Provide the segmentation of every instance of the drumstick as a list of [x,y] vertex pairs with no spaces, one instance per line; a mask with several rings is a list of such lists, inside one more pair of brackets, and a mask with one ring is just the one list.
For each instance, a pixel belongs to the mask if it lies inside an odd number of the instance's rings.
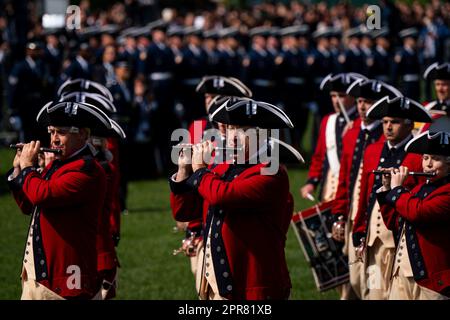
[[[62,154],[62,150],[60,149],[54,149],[43,147],[42,146],[39,150],[39,152],[46,152],[58,154]],[[9,147],[13,149],[22,149],[23,147],[23,145],[21,144],[11,144]]]
[[308,192],[306,196],[308,200],[315,202],[315,198],[309,193]]
[[[434,173],[416,172],[408,172],[408,175],[417,176],[432,177],[436,176],[436,173],[432,172]],[[391,172],[387,171],[376,170],[372,170],[372,173],[375,174],[391,174]]]

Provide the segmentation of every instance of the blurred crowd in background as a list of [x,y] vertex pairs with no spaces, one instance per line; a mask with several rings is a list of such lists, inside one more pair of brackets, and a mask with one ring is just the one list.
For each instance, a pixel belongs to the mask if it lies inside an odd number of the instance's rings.
[[0,0],[0,142],[27,141],[46,136],[33,125],[37,113],[44,104],[55,97],[58,87],[67,79],[84,78],[102,83],[111,91],[117,111],[116,119],[126,132],[130,158],[137,154],[149,170],[148,176],[157,176],[170,170],[171,131],[181,127],[187,128],[191,121],[206,115],[203,97],[194,90],[204,75],[221,75],[238,78],[253,90],[254,99],[273,103],[283,108],[293,120],[296,129],[285,136],[300,151],[305,149],[303,136],[309,120],[313,122],[312,148],[321,118],[332,110],[328,95],[321,92],[319,84],[329,73],[355,72],[393,84],[407,96],[420,102],[432,100],[431,85],[422,80],[423,70],[433,62],[450,61],[450,2],[437,0],[418,2],[372,1],[381,8],[381,29],[367,29],[367,5],[353,5],[345,1],[333,3],[302,1],[235,1],[207,1],[184,2],[127,0],[102,2],[100,7],[95,6],[95,1],[85,0],[74,2],[81,10],[81,25],[76,30],[44,28],[42,1],[16,1]]

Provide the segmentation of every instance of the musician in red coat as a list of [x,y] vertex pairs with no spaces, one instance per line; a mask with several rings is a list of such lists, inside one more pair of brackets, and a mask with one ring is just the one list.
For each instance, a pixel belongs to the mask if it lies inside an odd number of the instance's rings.
[[250,100],[232,99],[229,104],[223,105],[212,120],[229,124],[227,131],[227,140],[229,147],[235,148],[238,143],[242,146],[246,161],[242,163],[230,162],[214,163],[208,166],[204,161],[204,155],[210,155],[214,145],[210,141],[193,147],[192,168],[183,150],[180,156],[178,172],[171,178],[171,202],[172,212],[176,220],[187,221],[202,215],[204,228],[204,246],[201,253],[201,274],[199,286],[199,298],[204,299],[288,299],[291,285],[284,252],[286,237],[292,215],[292,198],[289,192],[289,182],[286,170],[283,166],[279,166],[275,174],[262,174],[262,169],[270,167],[267,162],[252,164],[252,161],[261,157],[261,149],[254,155],[249,155],[249,139],[239,130],[257,127],[264,128],[292,127],[292,123],[280,109],[271,105]]
[[[386,96],[393,97],[402,95],[399,91],[391,86],[381,81],[358,79],[348,88],[347,93],[356,98],[359,117],[353,122],[352,126],[343,137],[342,146],[342,155],[340,161],[339,181],[336,196],[332,208],[332,214],[334,215],[336,222],[333,226],[333,235],[334,239],[341,242],[345,241],[344,252],[348,257],[350,262],[356,259],[351,239],[351,234],[353,226],[353,222],[357,209],[360,191],[360,184],[363,164],[362,159],[364,152],[368,146],[378,141],[384,141],[383,130],[380,120],[369,119],[366,115],[367,110],[378,100]],[[341,298],[353,299],[361,297],[362,288],[366,284],[359,268],[360,264],[351,264],[349,267],[351,290],[349,290],[349,295]],[[336,230],[341,230],[340,235]]]
[[[334,199],[337,189],[340,164],[339,162],[342,149],[342,135],[347,124],[358,116],[354,98],[346,93],[349,86],[356,80],[365,77],[355,73],[341,73],[334,75],[330,74],[321,83],[320,88],[325,91],[328,91],[334,108],[334,112],[327,115],[322,119],[319,131],[319,135],[315,150],[312,157],[307,181],[300,191],[302,197],[308,199],[318,186],[320,186],[320,194],[319,198],[323,201],[329,201]],[[342,104],[343,111],[341,109],[340,104]]]
[[[428,67],[424,73],[424,80],[431,80],[434,82],[434,86],[437,99],[433,101],[426,104],[426,109],[429,110],[432,115],[433,120],[433,124],[439,122],[444,122],[449,123],[450,105],[450,63],[447,62],[442,64],[434,63]],[[420,128],[420,132],[424,132],[428,130],[436,132],[436,130],[430,129],[431,123],[426,123]]]
[[45,169],[40,175],[36,170],[35,165],[41,142],[31,142],[23,146],[22,152],[18,152],[8,179],[9,185],[18,204],[24,214],[32,215],[24,255],[22,273],[22,299],[86,299],[99,298],[100,284],[97,273],[97,262],[96,239],[98,220],[104,203],[106,188],[106,179],[104,171],[93,157],[93,151],[87,142],[90,132],[89,127],[102,126],[111,127],[108,117],[98,109],[94,111],[83,103],[59,102],[46,104],[41,110],[37,119],[40,124],[48,127],[50,135],[51,147],[63,151]]
[[[383,130],[386,141],[374,143],[367,148],[364,155],[360,197],[353,227],[353,245],[359,252],[364,251],[365,255],[362,266],[367,282],[366,291],[361,293],[363,299],[387,299],[389,291],[390,268],[392,267],[395,246],[392,234],[383,224],[378,202],[376,200],[376,192],[381,186],[381,177],[372,173],[374,169],[397,167],[401,165],[406,166],[415,171],[420,170],[421,166],[420,156],[405,153],[404,147],[412,138],[413,121],[430,122],[431,118],[429,114],[419,103],[404,97],[393,98],[385,97],[374,104],[366,113],[369,118],[382,120]],[[410,177],[406,183],[409,187],[418,182]]]
[[402,166],[398,169],[391,170],[391,174],[383,175],[383,187],[377,195],[380,203],[384,221],[389,229],[393,231],[396,237],[397,249],[392,274],[391,291],[388,299],[400,300],[433,299],[450,299],[450,153],[450,133],[441,131],[433,134],[425,132],[410,141],[406,147],[407,152],[422,154],[422,160],[423,172],[436,174],[409,191],[404,185],[410,169]]
[[[193,144],[201,143],[204,139],[204,135],[208,130],[215,129],[219,129],[221,139],[225,139],[225,135],[226,125],[222,123],[214,122],[210,120],[210,116],[221,102],[225,102],[223,97],[227,96],[244,97],[250,98],[252,94],[251,90],[247,87],[239,80],[234,78],[221,76],[205,76],[196,88],[197,93],[204,94],[205,100],[205,105],[207,116],[195,120],[190,124],[189,129],[190,143]],[[186,255],[190,257],[191,265],[191,269],[194,275],[196,275],[198,260],[198,251],[202,244],[201,240],[202,236],[202,218],[187,222],[185,238],[182,247]]]

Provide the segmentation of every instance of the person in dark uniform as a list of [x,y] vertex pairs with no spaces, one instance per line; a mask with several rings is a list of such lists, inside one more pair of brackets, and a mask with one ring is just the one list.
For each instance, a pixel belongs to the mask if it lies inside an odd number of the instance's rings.
[[240,46],[239,40],[240,34],[238,29],[233,27],[228,27],[230,28],[222,29],[219,33],[219,37],[220,37],[218,49],[219,51],[219,61],[218,74],[225,76],[232,77],[243,80],[243,69],[242,62],[245,52]]
[[47,166],[42,173],[38,173],[35,167],[41,142],[32,141],[24,145],[17,153],[11,170],[8,175],[8,183],[19,206],[23,213],[31,216],[31,220],[24,255],[22,271],[22,299],[31,300],[94,299],[100,299],[100,283],[97,272],[96,238],[98,222],[104,203],[106,191],[106,178],[105,173],[93,156],[93,152],[88,144],[90,129],[104,127],[106,131],[112,127],[109,119],[99,108],[93,112],[93,108],[80,103],[64,102],[51,102],[42,108],[37,119],[39,125],[47,128],[50,135],[51,147],[62,150],[62,154],[56,155],[56,159]]
[[26,52],[26,56],[24,60],[15,64],[8,78],[8,102],[11,114],[19,117],[21,122],[21,130],[19,133],[19,141],[28,141],[39,138],[43,141],[48,141],[48,136],[43,129],[41,130],[35,126],[35,120],[40,107],[44,104],[45,100],[49,98],[44,95],[46,91],[45,86],[45,82],[47,75],[46,68],[42,61],[42,47],[37,43],[31,42],[27,44]]
[[345,36],[347,37],[348,41],[347,47],[344,53],[339,57],[339,61],[342,65],[344,72],[355,72],[364,74],[365,70],[365,57],[361,49],[361,40],[363,33],[360,27],[356,27],[346,31]]
[[369,78],[379,80],[388,83],[392,83],[392,56],[390,52],[390,43],[388,39],[389,33],[389,29],[385,28],[381,28],[383,29],[373,31],[372,35],[375,41],[375,47],[373,51],[373,64],[369,66]]
[[394,79],[399,80],[401,85],[400,88],[404,95],[409,97],[414,100],[420,100],[421,95],[420,86],[420,66],[419,55],[417,49],[417,42],[418,32],[416,28],[407,28],[398,33],[403,42],[403,46],[396,54],[394,58]]
[[48,70],[47,87],[48,85],[48,96],[52,97],[55,93],[57,89],[56,85],[57,86],[62,67],[63,61],[63,48],[59,40],[60,30],[47,30],[45,34],[46,45],[44,51],[44,55],[43,60],[47,66]]
[[273,102],[276,100],[276,87],[275,74],[276,67],[273,55],[267,51],[266,42],[267,39],[270,34],[271,29],[267,27],[258,27],[250,30],[249,35],[251,38],[251,48],[243,61],[245,76],[245,81],[251,89],[254,95],[254,99],[262,101]]
[[103,53],[101,59],[101,64],[94,66],[93,75],[93,80],[103,85],[108,87],[112,83],[115,81],[114,65],[116,58],[116,47],[112,45],[108,45],[103,49]]
[[[279,108],[265,103],[263,108],[261,102],[237,99],[230,103],[229,112],[226,107],[219,108],[214,114],[211,120],[227,123],[227,145],[234,149],[238,144],[243,147],[245,163],[220,163],[207,165],[204,160],[206,155],[210,155],[213,149],[212,143],[208,141],[193,147],[192,163],[183,149],[178,160],[178,171],[170,178],[172,214],[177,221],[188,221],[198,217],[203,219],[203,236],[204,244],[200,253],[197,286],[199,298],[203,300],[248,300],[289,299],[291,285],[285,257],[285,241],[292,214],[292,200],[289,190],[288,176],[284,166],[278,166],[276,174],[264,175],[260,171],[270,164],[262,161],[252,164],[253,159],[258,156],[261,150],[249,155],[249,143],[242,129],[253,128],[276,128],[291,127],[292,123]],[[248,109],[254,110],[249,115]],[[252,232],[247,232],[250,227]]]
[[203,32],[203,48],[207,56],[207,66],[206,75],[214,75],[219,74],[219,52],[217,49],[217,44],[219,35],[217,31],[213,30],[210,30]]
[[63,72],[60,77],[61,83],[65,81],[70,78],[71,79],[75,79],[79,78],[92,80],[92,66],[89,62],[91,57],[90,46],[86,43],[81,43],[79,46],[78,52],[74,60],[70,64]]
[[343,70],[342,66],[339,62],[339,58],[341,55],[343,50],[342,45],[342,34],[341,30],[337,29],[338,30],[330,30],[330,31],[327,36],[329,43],[329,51],[331,54],[333,62],[333,68],[332,72],[334,73],[338,73],[343,72]]
[[330,98],[323,94],[320,89],[320,85],[325,77],[335,69],[332,55],[329,50],[329,41],[328,36],[331,31],[329,28],[322,28],[315,31],[312,35],[317,46],[311,50],[310,55],[307,59],[307,62],[310,67],[310,72],[311,78],[310,82],[312,85],[312,102],[308,105],[313,114],[313,130],[311,140],[312,151],[315,147],[319,133],[319,129],[322,118],[332,110]]
[[179,66],[180,73],[181,97],[181,102],[184,108],[184,117],[186,122],[189,123],[193,120],[204,115],[203,102],[199,96],[195,93],[195,88],[200,82],[202,77],[206,74],[207,60],[207,56],[201,46],[202,30],[195,27],[189,27],[184,29],[184,34],[186,38],[186,45],[182,50],[182,60]]
[[291,130],[291,144],[298,149],[300,146],[307,124],[309,111],[306,105],[307,98],[306,97],[307,92],[306,88],[309,71],[309,66],[307,63],[307,57],[304,51],[299,50],[297,36],[305,31],[305,26],[294,26],[285,28],[280,30],[282,49],[280,54],[275,61],[278,66],[280,79],[280,85],[282,102],[287,113],[294,123],[294,129]]

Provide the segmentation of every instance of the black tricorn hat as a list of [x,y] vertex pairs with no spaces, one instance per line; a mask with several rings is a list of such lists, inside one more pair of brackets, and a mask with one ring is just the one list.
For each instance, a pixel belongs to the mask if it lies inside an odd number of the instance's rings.
[[404,119],[408,119],[419,122],[433,122],[430,113],[419,103],[415,101],[405,97],[397,97],[390,99],[389,97],[385,97],[373,104],[371,108],[367,112],[367,117],[373,119],[381,119],[384,117],[395,117]]
[[207,76],[203,77],[200,83],[196,86],[196,91],[200,93],[205,93],[221,95],[226,96],[247,97],[251,97],[252,93],[250,89],[246,86],[239,80],[235,78],[230,77],[218,76],[212,75],[214,76]]
[[[60,97],[60,102],[78,102],[82,103],[87,106],[95,106],[106,114],[116,113],[117,111],[115,107],[111,102],[101,95],[93,93],[83,92],[71,92],[73,93],[66,94]],[[124,139],[127,137],[124,131],[116,121],[110,119],[111,125],[111,129],[107,129],[107,128],[103,126],[99,126],[91,129],[92,135],[100,137],[118,137]]]
[[112,127],[110,118],[101,110],[93,105],[77,102],[55,102],[51,101],[44,106],[39,112],[36,118],[36,120],[40,126],[46,127],[51,125],[56,126],[87,128],[93,129],[102,127],[106,130],[110,130]]
[[292,164],[305,163],[303,156],[293,147],[285,142],[271,136],[268,140],[269,145],[272,153],[271,154],[272,158],[274,155],[274,149],[277,149],[280,163],[288,164]]
[[423,77],[424,75],[424,79],[429,80],[434,80],[438,79],[443,80],[450,80],[450,63],[447,62],[440,64],[436,62],[432,64],[425,70]]
[[99,108],[107,114],[118,112],[112,102],[107,99],[102,95],[96,93],[84,92],[70,92],[62,94],[59,101],[74,102],[79,102],[93,105]]
[[392,86],[381,81],[375,80],[370,80],[358,79],[349,86],[346,93],[354,97],[361,97],[370,100],[376,101],[381,99],[387,96],[391,98],[402,96],[401,92]]
[[278,107],[268,103],[245,98],[230,97],[230,98],[220,105],[214,112],[210,114],[210,120],[232,125],[247,126],[270,129],[283,128],[292,128],[294,127],[288,116]]
[[345,73],[331,74],[327,75],[322,81],[320,85],[320,89],[323,90],[341,92],[347,92],[348,87],[357,80],[360,79],[368,80],[366,77],[360,74],[352,72]]
[[109,101],[113,102],[113,98],[111,93],[106,87],[99,83],[92,81],[84,79],[78,78],[80,79],[69,79],[62,84],[57,91],[57,95],[62,96],[60,95],[66,94],[72,92],[80,92],[78,91],[85,92],[96,93],[101,95],[108,99]]
[[434,133],[430,133],[429,131],[425,131],[417,136],[409,142],[405,147],[406,152],[421,154],[439,155],[446,156],[450,156],[450,132],[442,131]]

